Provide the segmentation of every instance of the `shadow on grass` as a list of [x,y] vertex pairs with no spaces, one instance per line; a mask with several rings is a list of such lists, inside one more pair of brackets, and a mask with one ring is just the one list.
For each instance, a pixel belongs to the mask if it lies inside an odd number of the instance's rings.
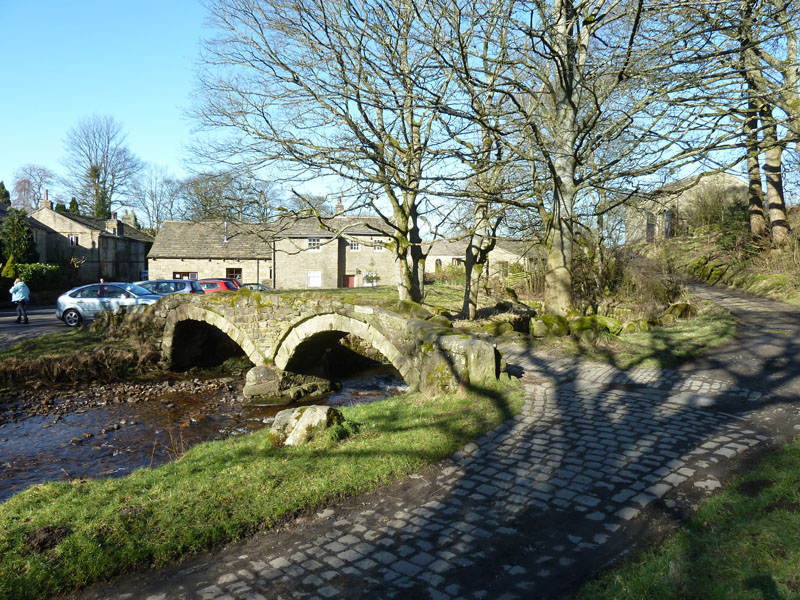
[[[587,364],[582,357],[594,355],[595,347],[579,347],[577,357],[565,359],[540,354],[523,347],[506,358],[536,391],[532,393],[533,411],[517,421],[506,397],[496,390],[467,381],[460,382],[471,393],[490,402],[504,423],[482,439],[478,453],[458,460],[456,475],[435,489],[445,490],[424,505],[408,504],[416,522],[398,528],[386,527],[399,509],[393,503],[388,514],[363,519],[387,541],[364,550],[363,556],[373,564],[360,575],[357,589],[363,597],[397,592],[409,597],[447,588],[451,596],[479,589],[491,598],[513,593],[546,598],[559,597],[609,562],[632,544],[653,533],[642,519],[629,520],[622,514],[642,508],[635,499],[697,459],[714,451],[699,451],[706,442],[739,429],[739,419],[753,408],[742,404],[742,392],[777,390],[793,385],[800,370],[800,344],[797,336],[770,338],[772,354],[740,364],[721,350],[705,358],[699,366],[688,370],[654,369],[637,371],[644,358],[623,366],[609,350],[602,365]],[[214,534],[204,539],[182,541],[172,555],[159,556],[159,565],[190,547],[197,549],[248,533],[254,527],[271,521],[266,517],[235,519],[226,513],[226,504],[237,500],[235,467],[265,456],[276,457],[277,479],[259,493],[257,484],[252,500],[275,493],[286,482],[286,493],[306,494],[285,515],[312,509],[329,498],[360,492],[448,455],[494,423],[483,416],[468,430],[454,413],[408,424],[412,417],[395,407],[373,417],[374,429],[407,435],[409,441],[395,447],[360,446],[370,435],[369,430],[332,449],[318,448],[287,452],[237,442],[213,459],[195,452],[193,470],[232,470],[224,490],[210,482],[208,492],[220,519]],[[450,565],[433,578],[428,570],[394,580],[383,577],[392,568],[381,563],[384,552],[400,556],[407,547]],[[304,490],[302,469],[293,471],[286,461],[299,454],[330,465],[339,462],[351,465],[346,472],[337,471],[337,485],[323,490]],[[713,407],[678,401],[677,397],[691,381],[719,383]],[[364,483],[346,481],[370,457],[380,457],[382,473]],[[678,523],[685,516],[655,497],[647,509],[668,522]],[[702,590],[710,573],[693,568],[683,575],[691,589]],[[686,350],[666,336],[653,356],[662,358]],[[750,315],[757,322],[797,321],[797,313],[778,315],[774,312]],[[764,595],[779,591],[769,585],[775,576],[765,572],[751,583]],[[442,432],[443,446],[422,446],[422,437]],[[296,594],[314,593],[314,586],[298,580],[291,583]],[[787,396],[776,396],[760,402],[759,407],[786,402]],[[702,545],[689,545],[685,551],[690,557],[704,551]],[[777,367],[773,357],[788,358]],[[322,536],[317,546],[329,543]]]

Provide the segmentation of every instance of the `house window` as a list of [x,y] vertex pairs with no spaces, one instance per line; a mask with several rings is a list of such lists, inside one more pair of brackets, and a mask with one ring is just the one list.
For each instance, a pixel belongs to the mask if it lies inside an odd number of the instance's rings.
[[197,280],[198,276],[197,272],[173,272],[173,279],[186,279]]
[[242,275],[242,268],[226,268],[226,278],[234,278],[241,281]]
[[307,288],[318,288],[322,287],[322,271],[317,270],[315,271],[307,271]]
[[438,257],[435,261],[435,272],[439,273],[440,272],[442,271],[442,260]]
[[383,240],[378,238],[379,239],[373,239],[372,241],[374,244],[373,248],[375,252],[382,251],[386,248],[383,245]]
[[370,271],[364,273],[362,280],[362,287],[372,287],[376,286],[379,279],[379,276],[374,272]]
[[308,238],[308,249],[313,250],[319,250],[320,248],[320,238]]
[[352,240],[350,241],[349,242],[349,247],[351,251],[359,251],[360,249],[360,245],[358,241]]
[[78,235],[69,235],[69,239],[70,245],[71,247],[78,246],[79,244],[79,239]]

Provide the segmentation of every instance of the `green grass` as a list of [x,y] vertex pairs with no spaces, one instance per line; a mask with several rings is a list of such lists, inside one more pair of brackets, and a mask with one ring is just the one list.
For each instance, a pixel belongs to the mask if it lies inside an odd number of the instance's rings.
[[89,328],[81,327],[64,331],[46,334],[36,338],[25,340],[0,351],[0,360],[11,358],[34,358],[42,356],[57,356],[84,351],[88,346],[97,347],[119,345],[119,342],[106,342],[100,333],[92,332]]
[[700,356],[709,350],[731,340],[736,331],[736,319],[730,312],[710,302],[702,301],[699,316],[693,319],[679,320],[673,323],[655,327],[649,331],[617,336],[606,335],[599,338],[596,343],[590,344],[570,336],[561,338],[541,338],[534,347],[541,350],[549,348],[562,354],[578,356],[591,360],[607,362],[619,368],[648,367],[671,368]]
[[621,368],[629,368],[639,366],[670,368],[693,359],[714,348],[731,340],[736,330],[736,319],[729,311],[705,301],[697,318],[677,321],[671,324],[655,327],[649,331],[624,335],[614,339],[612,350],[600,348],[596,351],[597,358],[609,361]]
[[[47,598],[123,572],[160,565],[277,524],[339,498],[354,495],[402,477],[448,455],[519,411],[523,398],[518,386],[500,384],[486,395],[450,395],[433,399],[418,394],[344,409],[346,420],[360,424],[356,434],[338,443],[328,439],[303,447],[278,449],[270,447],[266,430],[237,438],[197,445],[176,461],[154,469],[138,470],[126,478],[49,483],[33,486],[0,505],[0,598]],[[25,535],[46,527],[62,527],[70,532],[56,547],[39,552],[26,551]]]
[[621,567],[584,586],[575,596],[576,600],[663,600],[680,599],[725,600],[800,600],[800,450],[800,440],[795,440],[738,481],[732,483],[725,491],[706,502],[684,528],[657,550],[644,552]]

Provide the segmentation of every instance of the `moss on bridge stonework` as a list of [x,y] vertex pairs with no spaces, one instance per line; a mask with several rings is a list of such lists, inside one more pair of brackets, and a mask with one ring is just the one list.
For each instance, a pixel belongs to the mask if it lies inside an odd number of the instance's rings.
[[[288,371],[294,376],[303,372],[298,365],[306,364],[318,362],[316,354],[322,355],[322,347],[329,347],[343,335],[353,334],[380,352],[400,373],[412,389],[448,390],[466,384],[481,386],[497,378],[501,357],[491,344],[454,329],[448,320],[430,313],[420,306],[412,303],[389,302],[321,292],[259,294],[238,292],[198,296],[177,294],[165,297],[146,311],[152,322],[151,331],[161,332],[160,338],[154,341],[165,363],[172,365],[183,350],[176,334],[189,328],[213,327],[232,339],[256,366],[268,366],[280,373]],[[309,376],[318,377],[320,373],[308,371]]]

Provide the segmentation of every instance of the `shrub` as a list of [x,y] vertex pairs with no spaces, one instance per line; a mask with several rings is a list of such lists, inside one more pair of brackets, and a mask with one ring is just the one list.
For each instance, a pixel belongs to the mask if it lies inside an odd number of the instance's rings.
[[33,290],[50,290],[65,287],[68,283],[71,274],[67,268],[57,265],[37,263],[30,264],[21,264],[16,266],[17,272],[20,278]]
[[2,270],[0,274],[3,278],[11,279],[11,280],[15,279],[17,275],[16,264],[15,265],[13,253],[9,258]]

